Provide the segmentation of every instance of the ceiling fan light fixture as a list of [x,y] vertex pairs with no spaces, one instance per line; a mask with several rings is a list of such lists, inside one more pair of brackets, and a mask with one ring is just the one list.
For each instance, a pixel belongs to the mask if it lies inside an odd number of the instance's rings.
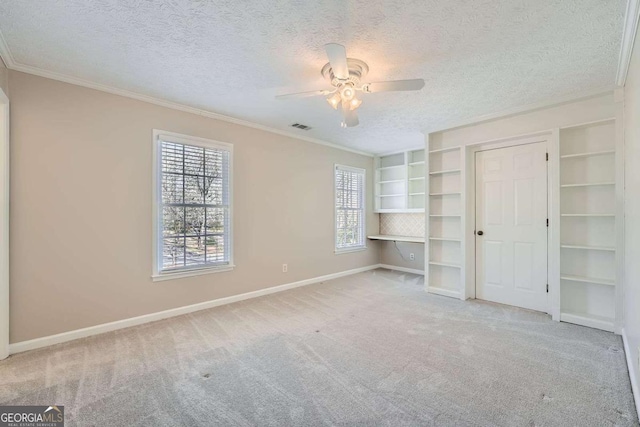
[[335,93],[334,95],[328,98],[327,97],[327,101],[331,107],[337,110],[338,106],[339,105],[341,101],[341,97],[339,93]]
[[341,93],[342,99],[347,100],[345,101],[350,101],[354,98],[355,94],[355,89],[351,84],[347,84],[342,88]]
[[422,89],[425,84],[423,79],[400,80],[376,82],[371,83],[362,81],[369,71],[368,65],[361,60],[347,57],[345,47],[335,43],[325,44],[325,49],[329,62],[322,67],[321,74],[331,85],[331,89],[319,90],[287,94],[277,96],[278,99],[303,98],[311,96],[325,96],[326,101],[334,110],[338,110],[344,119],[341,123],[342,128],[358,126],[359,122],[357,111],[363,101],[357,97],[357,92],[368,93],[374,93],[396,91],[416,91]]

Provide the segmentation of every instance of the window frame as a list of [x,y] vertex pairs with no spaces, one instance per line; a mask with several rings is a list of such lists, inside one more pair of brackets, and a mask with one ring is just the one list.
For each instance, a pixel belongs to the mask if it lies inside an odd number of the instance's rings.
[[[334,254],[342,254],[363,251],[367,249],[367,239],[366,235],[367,225],[367,215],[366,182],[367,178],[366,173],[366,169],[335,163],[334,166],[332,175],[334,192],[333,202],[334,222],[333,226],[334,230],[334,237],[333,241],[334,247]],[[351,172],[362,174],[363,178],[362,195],[362,224],[361,224],[363,240],[362,245],[344,248],[338,248],[337,245],[338,230],[337,213],[338,209],[337,202],[337,196],[336,173],[339,169]]]
[[[234,270],[233,241],[233,144],[161,130],[153,129],[152,182],[152,252],[153,256],[152,281],[161,281]],[[162,260],[162,239],[160,235],[163,223],[161,207],[162,193],[162,155],[161,145],[162,141],[213,149],[224,150],[229,153],[228,176],[228,240],[224,243],[228,244],[229,258],[228,263],[223,265],[212,265],[185,267],[168,271],[162,271],[160,264]]]

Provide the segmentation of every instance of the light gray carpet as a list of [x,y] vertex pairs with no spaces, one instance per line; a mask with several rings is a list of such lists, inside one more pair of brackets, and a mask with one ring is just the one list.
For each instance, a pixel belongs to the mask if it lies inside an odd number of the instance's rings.
[[0,363],[0,403],[5,404],[64,404],[69,425],[129,426],[220,425],[228,426],[399,425],[441,426],[638,426],[620,337],[602,331],[551,321],[547,316],[524,310],[477,301],[461,301],[424,293],[422,277],[378,270],[332,281],[13,356]]

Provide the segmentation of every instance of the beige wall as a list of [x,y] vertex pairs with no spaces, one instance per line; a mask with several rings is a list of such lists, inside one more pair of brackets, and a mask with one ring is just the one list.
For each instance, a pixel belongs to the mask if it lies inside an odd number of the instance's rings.
[[8,70],[5,65],[1,58],[0,59],[0,88],[5,94],[5,95],[9,96],[8,85]]
[[[378,246],[370,243],[366,251],[335,256],[333,224],[333,164],[339,163],[367,169],[367,192],[372,191],[373,158],[291,138],[51,80],[10,71],[12,109],[11,168],[11,343],[17,342],[301,280],[379,263]],[[161,282],[152,282],[151,222],[152,134],[153,128],[234,143],[234,271]],[[367,233],[378,233],[378,220],[368,199]],[[281,273],[281,264],[288,263],[289,273]]]
[[636,383],[640,384],[640,370],[637,364],[640,351],[640,262],[640,201],[638,197],[640,186],[640,125],[640,36],[636,35],[636,41],[634,47],[630,66],[625,88],[624,105],[625,161],[625,259],[624,292],[625,317],[624,328],[628,339],[631,354],[630,359],[634,364],[633,368]]
[[[425,244],[421,243],[397,242],[397,245],[390,241],[383,242],[380,242],[380,263],[383,264],[407,268],[424,271],[425,261]],[[409,259],[412,252],[414,255],[414,260]]]

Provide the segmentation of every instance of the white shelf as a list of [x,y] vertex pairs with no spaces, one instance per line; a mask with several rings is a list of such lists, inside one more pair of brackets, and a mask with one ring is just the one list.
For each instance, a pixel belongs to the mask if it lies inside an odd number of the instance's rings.
[[415,162],[411,162],[410,161],[409,166],[424,165],[425,163],[425,161],[417,161]]
[[576,213],[574,214],[561,214],[561,217],[611,217],[615,218],[615,214],[586,214]]
[[377,196],[379,197],[403,197],[404,195],[404,193],[400,193],[402,194],[394,194],[382,195]]
[[418,180],[423,180],[426,178],[424,177],[413,177],[408,179],[411,181]]
[[610,185],[614,186],[616,182],[599,182],[595,183],[584,183],[566,184],[562,184],[561,187],[562,188],[583,187],[600,186],[606,186]]
[[560,320],[566,322],[594,328],[612,332],[614,331],[613,324],[614,323],[612,318],[579,312],[566,311],[560,313]]
[[429,217],[461,217],[461,215],[449,214],[430,214]]
[[595,278],[579,276],[571,275],[561,275],[560,279],[575,282],[588,283],[604,285],[609,286],[615,286],[615,280],[611,279]]
[[458,264],[449,263],[434,261],[429,261],[430,266],[431,265],[434,265],[446,267],[455,268],[460,268],[462,267]]
[[427,292],[443,296],[455,298],[459,298],[460,296],[460,292],[458,291],[451,290],[433,286],[428,286],[427,288]]
[[387,170],[391,169],[402,168],[406,166],[403,164],[401,165],[390,166],[382,167],[378,167],[377,170]]
[[409,196],[412,196],[425,195],[425,192],[419,192],[415,193],[409,193]]
[[460,148],[460,146],[455,146],[457,147],[452,147],[436,149],[429,151],[430,154],[435,153],[440,153],[450,151],[459,150]]
[[596,246],[576,245],[562,245],[561,243],[561,248],[568,249],[588,250],[605,251],[615,252],[615,248],[613,247]]
[[443,174],[458,173],[462,170],[458,169],[451,169],[449,170],[445,170],[429,172],[429,175],[438,175]]
[[459,238],[449,238],[433,237],[429,237],[429,240],[438,241],[446,241],[457,242],[461,242],[461,239]]
[[439,196],[456,195],[461,195],[461,192],[443,192],[439,193],[431,193],[428,195],[433,196]]
[[561,155],[560,158],[563,159],[575,158],[586,157],[604,155],[610,154],[614,154],[616,150],[605,150],[603,151],[599,151],[580,153],[575,154]]
[[394,183],[403,182],[406,180],[400,179],[396,180],[379,181],[378,183],[381,184],[385,184]]

